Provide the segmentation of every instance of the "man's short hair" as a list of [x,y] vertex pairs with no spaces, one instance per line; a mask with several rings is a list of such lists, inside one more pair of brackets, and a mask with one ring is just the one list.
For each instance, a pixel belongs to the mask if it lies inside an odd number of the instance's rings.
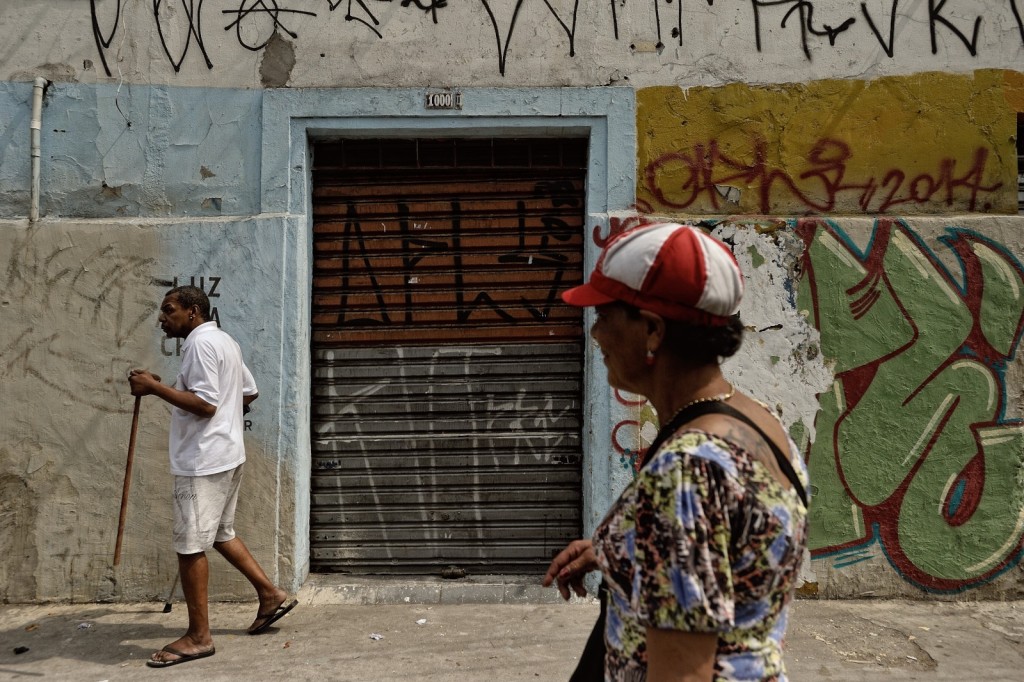
[[199,312],[204,321],[209,321],[211,314],[211,305],[208,297],[202,289],[191,285],[184,285],[173,288],[166,293],[164,297],[175,296],[179,304],[184,308],[189,309],[194,306],[198,306]]

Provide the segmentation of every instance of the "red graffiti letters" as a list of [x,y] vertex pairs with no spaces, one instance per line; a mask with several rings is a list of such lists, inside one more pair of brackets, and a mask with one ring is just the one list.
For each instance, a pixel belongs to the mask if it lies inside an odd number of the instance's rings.
[[652,161],[644,170],[643,187],[657,203],[666,208],[733,212],[737,209],[742,191],[756,191],[756,203],[744,206],[764,214],[792,212],[794,203],[809,213],[833,213],[841,204],[853,202],[864,213],[886,213],[898,207],[928,204],[958,206],[970,211],[988,211],[992,207],[985,197],[1004,186],[1002,182],[985,183],[989,150],[979,147],[966,163],[954,158],[940,158],[934,171],[912,174],[900,168],[892,168],[860,180],[851,177],[850,162],[854,154],[846,142],[822,137],[809,151],[802,167],[773,167],[769,160],[768,141],[756,137],[751,144],[750,161],[725,154],[716,140],[694,145],[691,149],[666,154]]

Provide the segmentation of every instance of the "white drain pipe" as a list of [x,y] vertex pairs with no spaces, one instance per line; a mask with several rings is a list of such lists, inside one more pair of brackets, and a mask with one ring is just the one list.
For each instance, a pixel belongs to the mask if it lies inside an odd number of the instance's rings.
[[31,170],[30,207],[29,218],[30,222],[37,222],[39,218],[40,196],[41,137],[41,120],[43,95],[47,82],[43,77],[36,77],[34,84],[30,126],[31,144]]

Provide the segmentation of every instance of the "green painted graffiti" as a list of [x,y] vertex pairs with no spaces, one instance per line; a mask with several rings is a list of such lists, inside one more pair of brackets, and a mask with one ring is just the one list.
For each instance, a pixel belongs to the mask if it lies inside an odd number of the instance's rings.
[[939,240],[961,265],[956,278],[905,222],[879,219],[864,254],[857,250],[838,227],[821,220],[805,220],[797,225],[806,247],[797,302],[821,333],[821,351],[834,365],[835,380],[832,390],[820,396],[815,440],[809,452],[810,473],[817,492],[811,508],[811,555],[845,557],[877,541],[894,567],[910,581],[927,590],[956,592],[985,582],[1019,561],[1024,522],[1024,435],[1020,421],[1005,419],[1005,371],[1021,338],[1024,309],[1024,269],[1003,246],[967,230],[949,229]]

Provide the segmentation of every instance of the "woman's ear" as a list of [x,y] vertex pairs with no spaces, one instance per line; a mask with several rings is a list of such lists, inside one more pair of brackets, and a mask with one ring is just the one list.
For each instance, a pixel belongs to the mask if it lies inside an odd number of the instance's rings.
[[657,314],[646,310],[639,310],[639,315],[644,322],[647,339],[647,350],[656,353],[660,348],[665,339],[666,325],[664,318]]

